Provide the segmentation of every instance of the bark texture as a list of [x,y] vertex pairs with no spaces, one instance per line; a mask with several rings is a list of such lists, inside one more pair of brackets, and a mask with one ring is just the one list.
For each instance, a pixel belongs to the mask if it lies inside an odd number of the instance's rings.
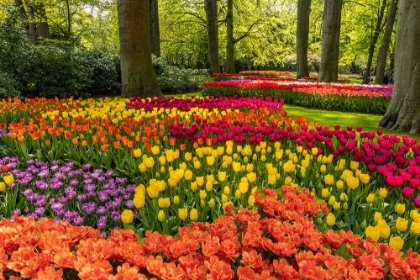
[[394,74],[395,80],[392,99],[386,113],[379,124],[380,126],[400,131],[404,131],[412,133],[420,133],[420,43],[420,16],[420,3],[416,0],[401,0],[400,4],[397,27],[396,39],[395,62],[395,70]]
[[337,82],[338,78],[339,45],[340,32],[341,24],[341,15],[343,0],[324,0],[324,13],[323,24],[322,37],[321,58],[321,62],[319,76],[319,82]]
[[148,97],[160,96],[161,94],[153,68],[151,56],[149,18],[149,0],[118,0],[118,19],[120,43],[121,68],[122,82],[122,97],[131,97],[135,96]]
[[158,57],[162,56],[161,55],[160,40],[159,14],[158,7],[158,0],[149,0],[149,13],[150,31],[151,53]]
[[380,34],[383,27],[382,20],[383,22],[384,13],[386,5],[386,0],[382,0],[382,3],[380,7],[378,7],[378,15],[374,33],[371,39],[368,54],[368,59],[365,72],[364,73],[364,83],[367,84],[370,82],[370,78],[372,62],[376,44]]
[[217,0],[205,0],[205,6],[207,26],[208,40],[208,50],[210,66],[210,70],[211,74],[215,73],[220,72],[219,55],[218,33],[217,18]]
[[376,71],[375,84],[383,84],[383,78],[386,66],[387,60],[387,56],[389,49],[389,47],[391,40],[392,33],[395,21],[397,9],[398,9],[398,4],[399,0],[391,0],[389,9],[387,19],[385,30],[381,46],[379,50],[378,55]]
[[297,48],[297,78],[299,79],[303,77],[308,77],[309,75],[308,63],[307,59],[308,53],[308,46],[309,26],[310,10],[311,4],[311,0],[298,0],[298,7],[297,30],[296,42]]
[[227,73],[235,73],[234,58],[234,47],[235,41],[234,43],[233,26],[233,0],[228,0],[227,3],[227,10],[226,21],[227,35],[226,56],[226,63],[225,67]]

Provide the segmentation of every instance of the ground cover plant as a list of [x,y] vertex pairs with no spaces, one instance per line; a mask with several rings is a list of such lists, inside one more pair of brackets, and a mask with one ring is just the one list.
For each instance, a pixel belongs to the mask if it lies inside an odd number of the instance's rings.
[[333,84],[317,83],[297,81],[279,81],[267,79],[254,79],[248,79],[230,80],[214,82],[204,82],[202,94],[205,96],[242,96],[246,97],[251,96],[268,97],[282,99],[288,104],[311,108],[326,110],[348,111],[355,112],[379,114],[384,114],[392,96],[392,85],[386,85],[382,86],[372,85],[338,84]]
[[153,277],[164,279],[233,279],[308,278],[326,279],[338,274],[345,278],[382,279],[386,277],[417,279],[420,272],[419,240],[420,228],[420,168],[420,147],[417,141],[406,136],[386,135],[380,130],[369,132],[360,127],[320,126],[301,117],[291,118],[283,108],[283,100],[257,97],[190,97],[186,98],[123,99],[119,98],[80,99],[10,99],[1,101],[0,122],[1,135],[0,216],[0,271],[5,277],[42,278],[45,274],[87,279],[142,279]]

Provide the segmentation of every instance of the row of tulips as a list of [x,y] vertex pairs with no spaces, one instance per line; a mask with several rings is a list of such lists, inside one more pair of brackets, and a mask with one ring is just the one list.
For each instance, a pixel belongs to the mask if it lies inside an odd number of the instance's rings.
[[[29,156],[41,159],[56,157],[70,160],[80,168],[85,162],[90,162],[97,168],[108,165],[119,175],[125,174],[136,186],[132,199],[135,208],[119,208],[122,214],[121,221],[126,222],[138,232],[153,229],[172,234],[178,226],[187,224],[191,221],[212,221],[223,212],[226,205],[254,207],[255,193],[263,185],[275,189],[284,184],[300,188],[307,187],[320,199],[327,201],[331,212],[328,217],[317,217],[316,224],[322,231],[327,228],[351,230],[358,234],[385,242],[396,236],[401,236],[405,250],[418,246],[418,228],[419,220],[416,209],[420,207],[418,190],[420,153],[419,146],[415,140],[377,133],[363,132],[361,127],[341,129],[338,125],[332,130],[318,126],[310,126],[304,119],[290,120],[281,109],[281,101],[255,99],[251,102],[259,105],[256,109],[240,107],[223,110],[213,107],[200,108],[199,101],[193,106],[188,104],[193,100],[147,100],[131,99],[134,108],[126,109],[126,100],[88,100],[77,110],[57,112],[49,111],[26,122],[13,123],[6,126],[10,132],[1,139],[11,152],[17,152],[22,164]],[[242,99],[222,99],[233,104],[248,104]],[[163,106],[150,111],[148,101]],[[100,119],[96,115],[101,113],[109,117]],[[144,108],[135,109],[141,102],[145,103]],[[13,188],[5,188],[6,196]],[[81,184],[78,190],[85,192]],[[31,185],[34,192],[38,186]],[[222,104],[216,100],[213,104]]]
[[251,96],[270,96],[274,98],[284,99],[286,104],[292,104],[305,107],[322,109],[327,110],[335,110],[371,113],[384,113],[389,103],[392,92],[392,85],[381,86],[365,85],[337,84],[330,84],[295,81],[284,81],[254,80],[246,79],[244,80],[234,80],[215,82],[207,82],[203,83],[203,95],[208,96],[240,96],[244,97]]
[[272,190],[263,188],[264,196],[256,195],[255,202],[256,210],[241,209],[237,212],[230,207],[213,223],[193,223],[188,227],[179,228],[179,236],[173,237],[149,231],[144,239],[138,242],[139,237],[130,230],[114,230],[106,240],[97,231],[89,227],[80,227],[72,226],[65,222],[55,222],[51,219],[44,219],[37,222],[32,219],[14,216],[14,221],[4,220],[0,222],[0,279],[20,279],[24,278],[41,279],[143,279],[324,279],[382,279],[392,277],[396,279],[418,279],[420,275],[420,255],[410,249],[404,257],[397,249],[401,246],[398,238],[392,238],[388,244],[379,244],[370,240],[364,240],[350,232],[341,231],[337,233],[331,230],[323,233],[314,228],[313,218],[320,212],[320,207],[312,195],[306,190],[301,192],[291,187],[282,187],[280,197]]

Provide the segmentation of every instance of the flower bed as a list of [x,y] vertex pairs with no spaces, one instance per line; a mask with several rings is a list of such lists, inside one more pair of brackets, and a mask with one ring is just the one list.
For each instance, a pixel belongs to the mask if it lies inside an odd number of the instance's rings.
[[383,114],[388,106],[392,92],[392,85],[381,86],[363,85],[330,84],[316,83],[294,82],[265,81],[251,80],[229,80],[231,81],[211,82],[203,83],[203,90],[202,92],[204,96],[240,96],[244,97],[253,96],[257,96],[264,97],[269,96],[273,98],[283,99],[286,104],[292,104],[307,107],[328,110],[336,110],[368,113]]
[[[286,277],[280,269],[284,267],[290,277],[328,276],[332,269],[347,278],[392,276],[398,278],[416,278],[419,272],[418,255],[411,253],[420,251],[420,192],[420,151],[418,141],[408,138],[363,131],[362,127],[321,127],[302,118],[291,119],[282,108],[283,101],[270,98],[206,98],[62,100],[1,101],[8,109],[0,112],[1,150],[13,157],[2,157],[0,164],[0,215],[4,219],[0,233],[22,234],[22,230],[10,229],[27,222],[35,233],[26,242],[36,242],[50,231],[64,232],[62,238],[71,233],[53,227],[53,220],[37,223],[16,216],[8,221],[14,213],[38,219],[45,217],[67,221],[74,225],[94,226],[98,231],[87,230],[92,240],[65,243],[74,260],[79,258],[78,250],[85,245],[91,247],[82,250],[78,266],[54,266],[66,273],[78,273],[82,279],[98,279],[88,273],[118,274],[139,272],[148,277],[170,278],[159,274],[171,270],[186,274],[197,273],[197,278],[219,279],[215,273],[225,271],[229,280],[232,276],[253,278]],[[52,250],[41,247],[31,253],[26,243],[21,246],[4,245],[3,268],[23,273],[23,258],[31,257],[56,261]],[[120,252],[130,253],[129,246],[139,246],[139,256],[110,255],[104,258],[86,254],[106,244]],[[188,247],[182,234],[190,230],[197,240]],[[24,273],[53,273],[49,260],[41,269]],[[131,244],[113,243],[113,237],[124,235]],[[146,250],[147,240],[173,245],[152,247]],[[243,238],[247,233],[260,238],[257,243]],[[154,270],[150,264],[168,268],[162,272]],[[311,232],[315,245],[304,236],[306,231]],[[252,258],[262,264],[251,266],[247,258]],[[276,227],[289,231],[288,235],[280,235]],[[195,260],[191,267],[183,263],[191,258]],[[204,251],[206,247],[217,248],[217,252]],[[177,234],[181,236],[171,238],[161,234]],[[123,227],[134,231],[112,231]],[[143,238],[142,246],[133,241]],[[198,235],[208,236],[199,242]],[[274,192],[278,194],[282,201],[275,199]],[[170,252],[161,250],[175,246]],[[405,252],[404,259],[398,249]],[[186,250],[176,255],[178,249]]]

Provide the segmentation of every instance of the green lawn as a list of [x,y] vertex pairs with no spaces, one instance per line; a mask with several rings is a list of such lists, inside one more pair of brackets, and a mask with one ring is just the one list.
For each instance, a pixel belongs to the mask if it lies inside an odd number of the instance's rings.
[[[326,111],[322,110],[312,109],[289,105],[285,104],[283,107],[290,116],[294,117],[301,116],[306,118],[310,122],[319,122],[322,126],[329,125],[333,129],[334,125],[339,125],[342,127],[352,126],[354,127],[358,126],[362,126],[364,131],[371,131],[376,132],[379,128],[377,125],[383,116],[378,115],[355,113],[348,112],[330,111]],[[387,134],[395,134],[400,136],[408,133],[397,132],[392,130],[380,128]],[[420,140],[420,134],[410,134],[409,136],[416,139]]]

